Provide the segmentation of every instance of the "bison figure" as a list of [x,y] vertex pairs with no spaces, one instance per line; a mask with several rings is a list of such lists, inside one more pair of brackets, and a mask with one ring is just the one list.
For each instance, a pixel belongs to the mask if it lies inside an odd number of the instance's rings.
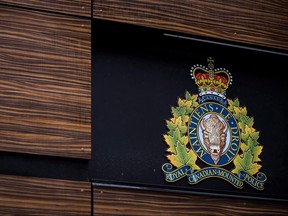
[[215,165],[219,162],[221,156],[226,145],[227,129],[228,129],[227,124],[226,124],[220,120],[218,116],[214,114],[212,114],[206,119],[203,118],[200,124],[200,125],[202,129],[203,141]]

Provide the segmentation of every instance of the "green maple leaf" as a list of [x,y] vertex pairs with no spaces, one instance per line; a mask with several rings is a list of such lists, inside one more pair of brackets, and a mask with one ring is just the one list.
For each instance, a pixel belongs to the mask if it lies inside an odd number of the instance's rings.
[[245,143],[241,142],[240,147],[242,151],[243,152],[247,152],[249,149],[248,145]]
[[174,153],[176,153],[176,147],[175,149],[176,144],[173,137],[169,135],[164,135],[164,139],[167,144],[169,147],[167,150],[167,152]]
[[185,96],[186,100],[192,101],[193,100],[193,96],[187,91],[186,90]]
[[247,142],[247,146],[250,150],[253,157],[252,163],[253,162],[258,162],[262,160],[259,157],[260,153],[261,154],[263,147],[258,145],[260,144],[257,142],[258,141],[251,138],[253,137],[249,137]]
[[187,128],[186,124],[189,120],[189,115],[185,115],[181,117],[182,121],[182,124],[186,126],[186,130]]
[[234,107],[234,117],[238,120],[243,120],[240,118],[247,117],[246,114],[247,116],[247,110],[244,106],[244,108],[240,107]]
[[198,104],[196,100],[197,100],[197,97],[193,95],[192,97],[191,95],[191,100],[187,100],[179,98],[178,101],[179,108],[180,107],[185,107],[186,112],[184,113],[187,115],[192,113],[194,107],[195,108]]
[[[240,116],[240,120],[243,125],[247,126],[252,127],[254,123],[254,118],[252,117],[244,116]],[[242,130],[242,127],[241,128]]]
[[199,170],[200,168],[200,167],[196,165],[197,156],[196,155],[192,150],[188,151],[185,145],[184,145],[179,142],[178,141],[176,148],[176,154],[169,155],[166,157],[170,160],[171,164],[178,168],[183,166],[188,165],[194,170]]
[[241,130],[241,137],[242,141],[246,142],[248,139],[250,135],[249,131],[247,130],[245,130],[245,126],[244,125],[244,129]]
[[189,118],[189,116],[187,119],[186,112],[186,107],[172,107],[171,110],[173,117],[177,119],[177,118],[181,117],[182,122],[185,123],[183,122],[188,122]]
[[253,138],[251,139],[256,140],[259,138],[259,132],[258,132],[253,128],[251,126],[245,125],[243,131],[242,129],[241,138],[244,142],[247,142],[249,138]]
[[259,132],[255,131],[250,134],[250,135],[252,139],[257,140],[259,139]]
[[253,155],[253,162],[258,162],[262,160],[259,157],[260,153],[261,154],[263,147],[261,146],[259,146],[259,142],[257,141],[259,137],[259,132],[257,132],[254,128],[247,126],[246,124],[245,129],[241,134],[242,143],[241,144],[241,150],[244,152],[248,152],[246,151],[250,150],[252,155]]
[[253,162],[260,162],[261,160],[259,157],[259,156],[262,152],[263,148],[263,146],[255,146],[253,150],[252,149],[253,158]]
[[235,167],[236,168],[232,170],[232,172],[237,174],[241,171],[246,171],[248,174],[253,175],[257,173],[262,166],[258,164],[253,162],[253,156],[251,152],[252,151],[247,151],[249,152],[244,152],[241,156],[239,155],[236,156],[234,160]]
[[167,151],[172,153],[176,153],[176,149],[175,149],[177,145],[177,143],[183,141],[181,142],[185,142],[185,139],[184,141],[182,136],[181,138],[181,134],[180,131],[178,127],[177,127],[172,131],[170,131],[170,134],[166,135],[164,135],[164,136],[165,141],[169,147],[167,150]]
[[183,134],[187,132],[187,127],[184,123],[183,125],[182,118],[180,116],[177,118],[171,118],[171,119],[166,121],[167,126],[170,131],[171,132],[175,130],[176,130],[177,127],[182,135]]
[[179,109],[179,115],[182,116],[186,114],[186,107],[181,107],[177,108]]
[[192,103],[192,101],[179,98],[178,101],[178,105],[181,107],[185,107],[186,109],[191,107]]
[[172,107],[171,110],[173,117],[178,118],[180,116],[181,116],[179,112],[179,109],[178,109],[174,107]]
[[259,144],[257,140],[256,140],[251,137],[249,137],[247,141],[247,144],[250,149],[253,149],[254,148]]
[[[251,153],[253,157],[252,163],[253,162],[259,162],[262,160],[259,157],[259,156],[262,152],[263,148],[263,146],[258,146],[260,145],[254,146],[255,141],[253,142],[249,142],[248,140],[248,144],[242,143],[241,144],[241,150],[244,152],[251,151]],[[250,146],[254,145],[253,146],[253,147]],[[249,139],[250,141],[250,138]]]
[[248,140],[247,138],[246,143],[241,143],[241,148],[243,152],[247,152],[246,151],[254,149],[258,144],[258,142],[250,137],[248,137]]
[[189,140],[188,136],[182,136],[179,141],[180,143],[186,146],[187,145]]
[[232,100],[233,105],[237,107],[240,107],[240,103],[238,98],[236,98],[233,102]]
[[175,128],[175,129],[176,130],[172,131],[172,135],[175,142],[177,144],[178,141],[181,137],[181,133],[179,128]]
[[234,107],[239,107],[240,106],[240,102],[239,102],[238,98],[234,100],[232,100],[228,99],[228,103],[229,107],[228,105],[228,109],[231,113],[235,113]]
[[191,106],[189,107],[187,107],[187,111],[186,114],[189,115],[192,113],[193,109],[199,105],[197,101],[198,96],[196,95],[191,95],[187,90],[185,96],[185,97],[187,101],[191,101]]

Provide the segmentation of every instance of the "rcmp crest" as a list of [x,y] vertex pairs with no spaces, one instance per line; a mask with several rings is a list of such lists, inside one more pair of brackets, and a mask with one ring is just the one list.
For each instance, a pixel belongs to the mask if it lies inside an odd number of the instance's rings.
[[193,185],[210,178],[221,178],[237,188],[242,189],[245,182],[257,190],[263,190],[266,179],[266,175],[260,171],[262,166],[260,157],[259,157],[264,147],[258,143],[259,132],[253,128],[254,121],[253,117],[247,116],[247,111],[246,107],[241,107],[238,99],[232,100],[226,98],[226,91],[232,83],[232,76],[230,72],[224,68],[214,68],[214,61],[210,56],[208,59],[208,67],[200,65],[194,65],[191,69],[191,76],[200,91],[198,95],[186,92],[184,99],[178,98],[178,107],[172,107],[172,118],[166,121],[167,125],[168,131],[164,136],[165,141],[168,146],[166,159],[167,158],[169,162],[162,165],[162,169],[166,182],[176,182],[185,177],[189,184]]

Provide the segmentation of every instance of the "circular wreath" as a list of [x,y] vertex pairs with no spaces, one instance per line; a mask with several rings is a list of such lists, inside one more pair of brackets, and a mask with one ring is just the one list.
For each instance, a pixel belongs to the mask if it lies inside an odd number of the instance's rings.
[[[189,146],[187,146],[189,142],[188,131],[188,124],[189,118],[193,110],[199,105],[197,101],[197,95],[192,95],[188,92],[186,92],[185,99],[178,98],[178,107],[172,107],[171,110],[173,117],[166,121],[168,132],[164,135],[164,139],[168,147],[167,152],[170,153],[166,156],[170,163],[177,168],[188,165],[194,170],[200,170],[201,168],[196,164],[197,156]],[[228,99],[228,105],[227,109],[231,112],[237,121],[241,134],[241,143],[240,148],[241,150],[235,158],[233,162],[236,167],[230,172],[237,174],[241,171],[245,171],[251,175],[257,174],[262,166],[258,163],[262,161],[259,157],[264,147],[258,144],[259,132],[253,128],[254,118],[247,116],[247,111],[246,107],[240,107],[239,99],[232,100]]]

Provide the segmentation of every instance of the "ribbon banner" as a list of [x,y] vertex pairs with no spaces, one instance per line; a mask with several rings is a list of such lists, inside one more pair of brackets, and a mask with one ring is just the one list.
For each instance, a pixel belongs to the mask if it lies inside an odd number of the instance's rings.
[[226,100],[219,96],[214,94],[208,94],[206,95],[199,95],[198,98],[199,103],[201,104],[208,101],[217,101],[224,106],[227,106],[227,100]]
[[162,170],[164,174],[165,180],[168,182],[175,182],[185,177],[187,177],[189,184],[196,184],[205,179],[213,177],[220,178],[225,180],[237,188],[242,189],[244,182],[248,183],[251,186],[258,190],[264,190],[264,184],[267,179],[265,173],[258,173],[256,178],[244,171],[240,171],[237,176],[233,173],[222,168],[214,167],[207,167],[195,172],[193,172],[192,168],[188,165],[177,168],[173,170],[173,166],[169,163],[166,163],[162,166]]

